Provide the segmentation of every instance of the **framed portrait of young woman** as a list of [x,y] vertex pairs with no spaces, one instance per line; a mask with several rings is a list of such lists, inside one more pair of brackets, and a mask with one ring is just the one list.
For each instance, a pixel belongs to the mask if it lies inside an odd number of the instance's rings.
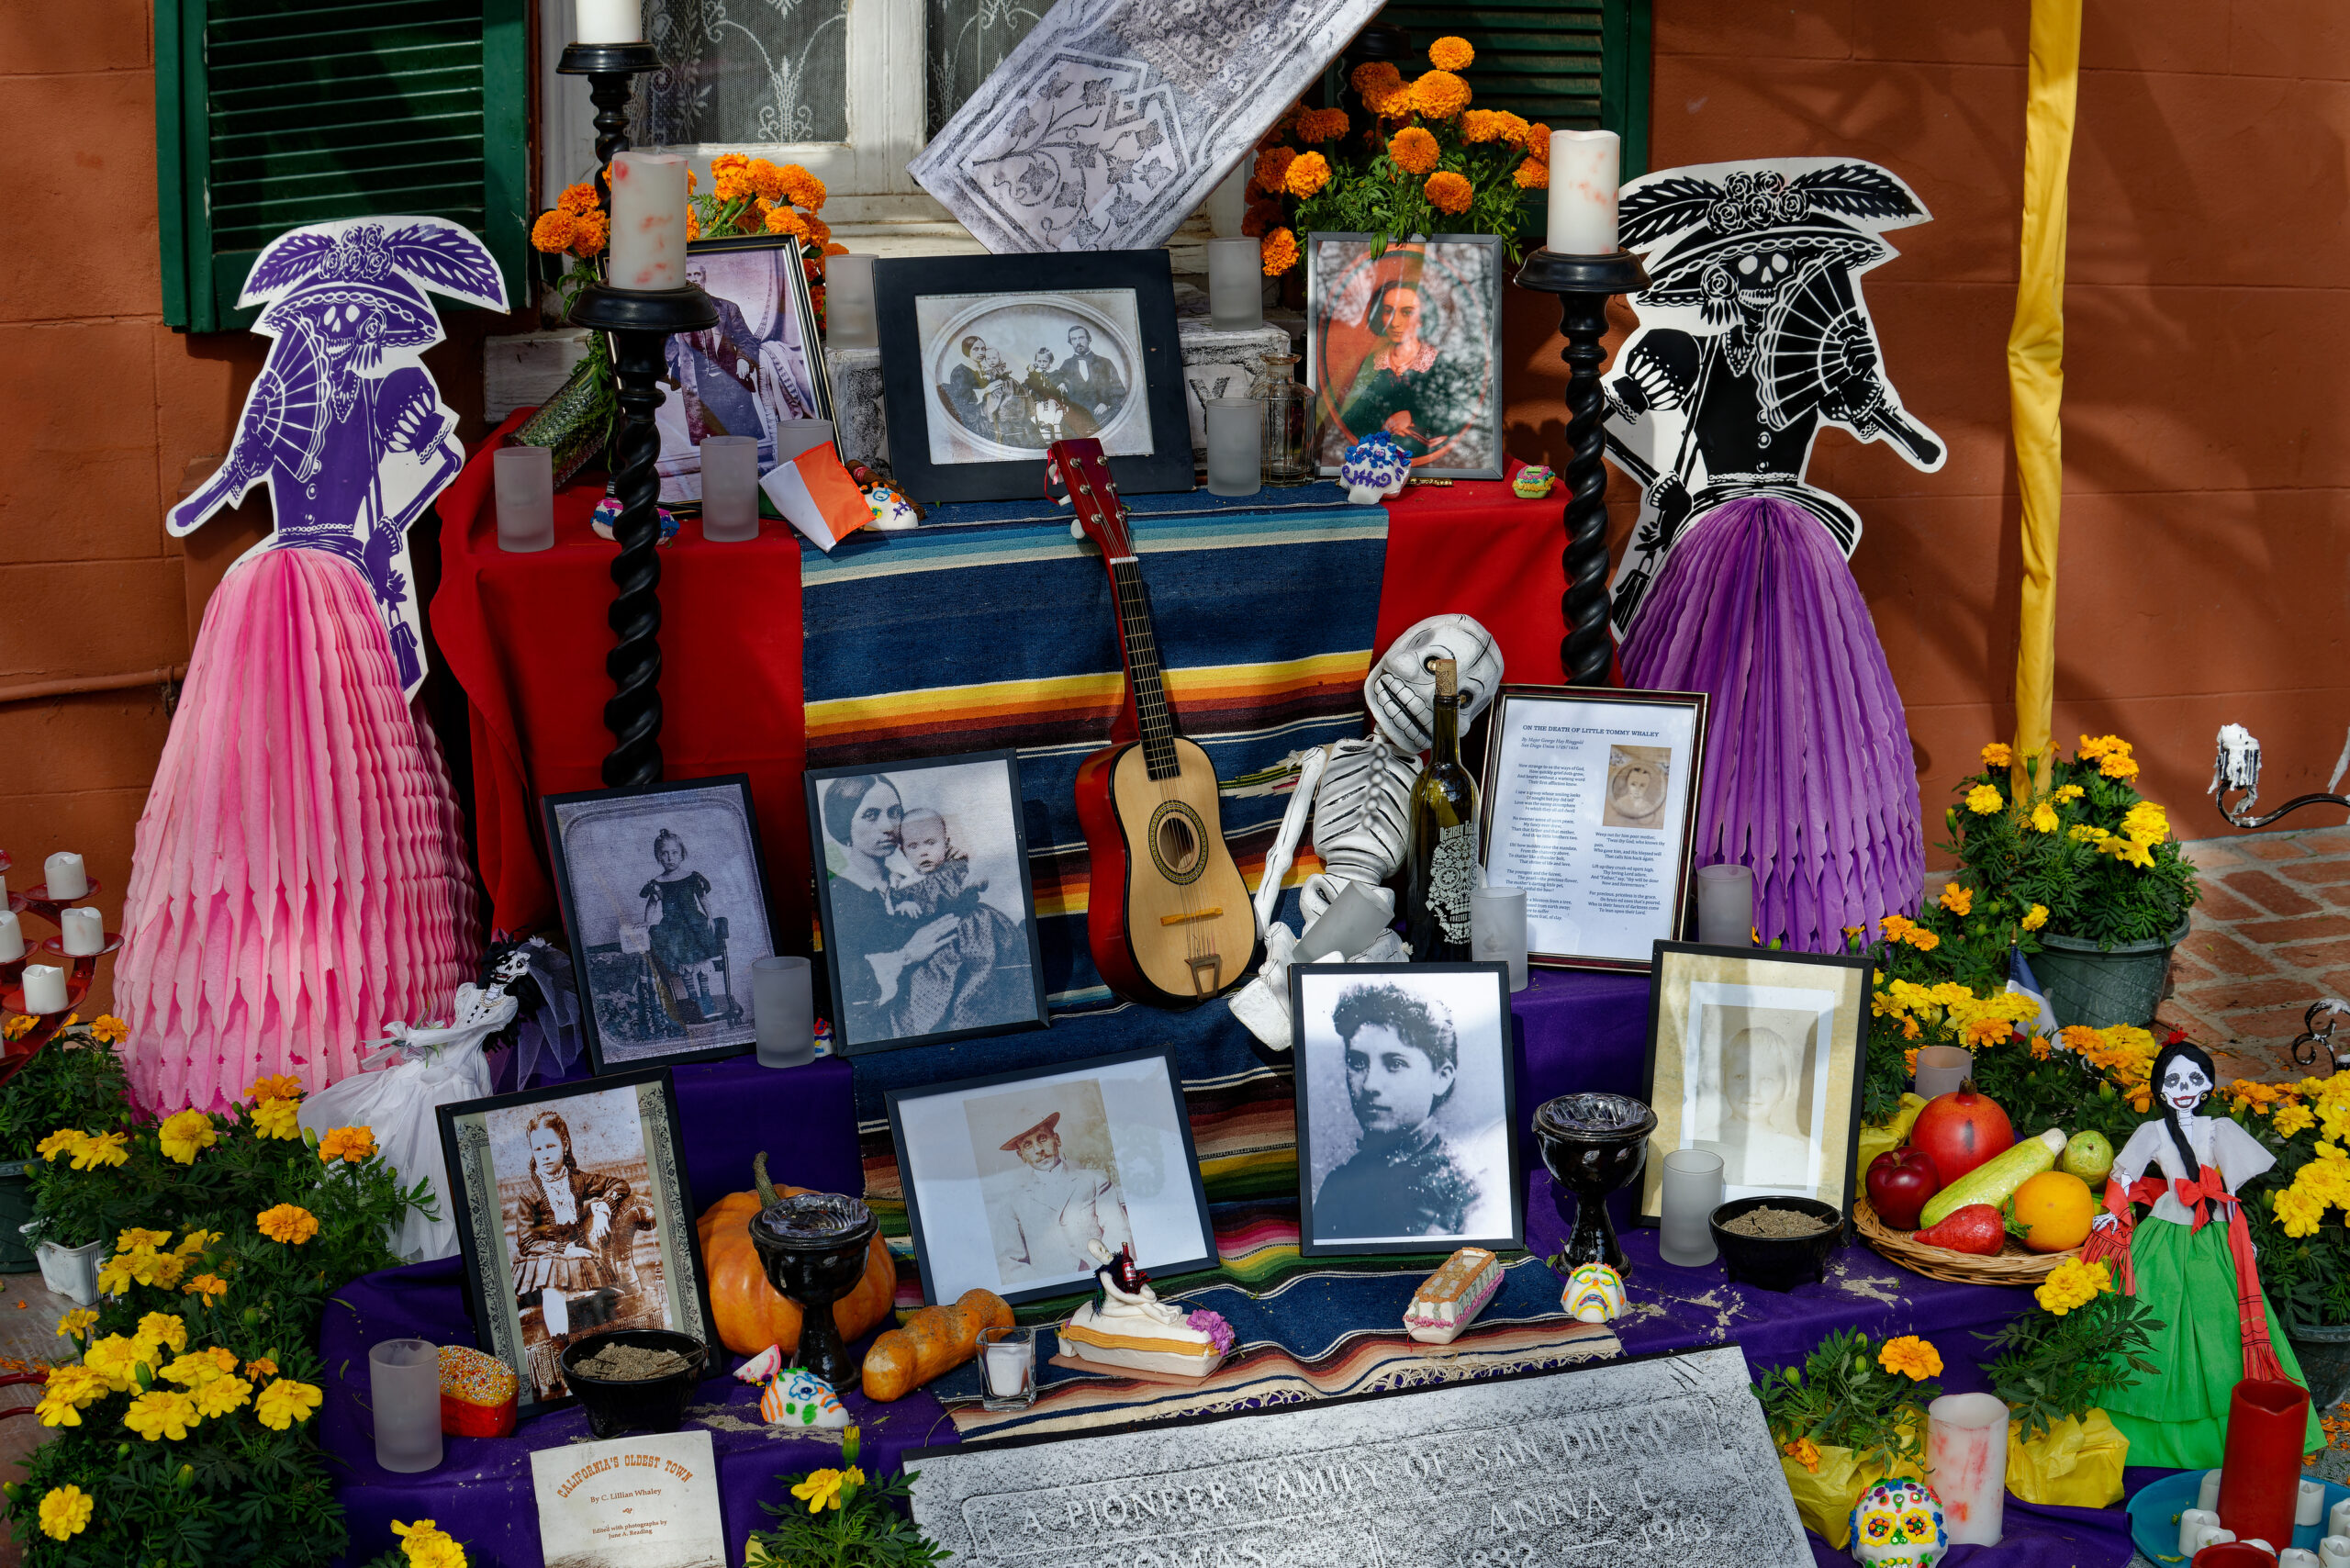
[[1334,476],[1349,447],[1377,431],[1391,435],[1410,454],[1416,476],[1494,479],[1504,477],[1502,375],[1503,241],[1493,235],[1438,235],[1391,245],[1371,234],[1314,232],[1306,236],[1306,375],[1316,398],[1318,472]]

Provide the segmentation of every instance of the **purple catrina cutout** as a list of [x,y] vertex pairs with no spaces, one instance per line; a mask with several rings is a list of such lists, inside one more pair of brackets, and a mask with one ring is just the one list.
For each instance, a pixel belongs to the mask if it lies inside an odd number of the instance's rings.
[[254,551],[297,547],[328,551],[352,562],[366,579],[386,628],[402,688],[411,697],[423,678],[420,609],[411,591],[406,532],[464,465],[454,419],[419,357],[444,335],[426,289],[502,313],[507,308],[504,286],[494,260],[476,235],[446,218],[398,217],[348,219],[307,226],[282,235],[260,252],[240,296],[240,306],[266,306],[252,330],[274,341],[247,399],[228,457],[208,483],[169,512],[167,526],[173,537],[190,533],[221,508],[239,503],[257,481],[270,485],[276,529]]

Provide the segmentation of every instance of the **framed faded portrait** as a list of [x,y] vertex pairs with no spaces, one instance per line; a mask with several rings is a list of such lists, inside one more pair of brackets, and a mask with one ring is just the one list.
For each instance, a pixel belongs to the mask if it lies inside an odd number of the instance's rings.
[[713,328],[672,336],[666,342],[666,396],[655,417],[662,442],[656,466],[664,502],[692,502],[700,499],[700,442],[712,435],[756,437],[761,473],[776,465],[778,425],[788,420],[833,419],[830,386],[806,273],[806,256],[794,237],[754,235],[692,241],[688,247],[687,275],[712,297],[720,317]]
[[1516,1086],[1505,964],[1296,964],[1290,970],[1296,1085],[1302,1256],[1445,1252],[1468,1244],[1495,1249],[1522,1246],[1523,1204],[1516,1153]]
[[1493,235],[1437,235],[1381,249],[1381,236],[1313,231],[1307,237],[1306,371],[1316,401],[1319,472],[1334,475],[1349,447],[1375,431],[1386,431],[1410,453],[1416,476],[1497,479],[1505,476],[1502,434],[1502,240]]
[[716,1343],[706,1278],[697,1249],[676,1102],[668,1071],[658,1068],[438,1106],[438,1125],[479,1345],[516,1370],[522,1416],[570,1398],[558,1361],[565,1347],[591,1335],[619,1329],[666,1327]]
[[1008,749],[908,762],[883,768],[844,767],[810,770],[805,775],[811,842],[818,849],[818,903],[834,1010],[835,1049],[850,1055],[1039,1026],[1047,1020],[1015,751]]
[[1481,794],[1485,802],[1480,855],[1487,883],[1526,890],[1528,961],[1555,967],[1645,971],[1657,941],[1677,938],[1689,883],[1707,710],[1705,694],[1505,685],[1491,714]]
[[1130,1243],[1143,1269],[1172,1276],[1214,1266],[1217,1255],[1171,1046],[887,1093],[886,1098],[905,1200],[926,1301],[948,1303],[973,1287],[989,1289],[1013,1305],[1061,1295],[1090,1285],[1097,1262],[1093,1248],[1112,1255]]
[[1661,1216],[1662,1155],[1682,1148],[1706,1148],[1722,1157],[1725,1199],[1768,1195],[1811,1198],[1849,1212],[1857,1187],[1855,1165],[1862,1102],[1862,1058],[1869,1013],[1871,965],[1866,958],[1661,942],[1655,943],[1651,1002],[1647,1099],[1659,1118],[1641,1192],[1639,1218],[1655,1224]]
[[751,966],[775,952],[771,910],[747,776],[739,774],[643,787],[544,797],[541,804],[560,909],[583,999],[584,1030],[593,1070],[599,1073],[661,1062],[694,1061],[737,1054],[754,1044]]
[[1168,253],[1158,251],[1056,254],[1048,263],[1015,255],[884,258],[874,270],[891,468],[912,496],[925,502],[1028,498],[1042,492],[1041,465],[1052,442],[1085,436],[1101,441],[1115,482],[1125,494],[1192,489],[1193,468]]

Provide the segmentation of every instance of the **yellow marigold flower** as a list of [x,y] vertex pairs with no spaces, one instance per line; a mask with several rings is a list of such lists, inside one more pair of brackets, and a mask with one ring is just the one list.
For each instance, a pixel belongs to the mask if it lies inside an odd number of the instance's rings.
[[175,1255],[183,1257],[193,1257],[200,1254],[212,1244],[221,1238],[220,1233],[210,1232],[200,1228],[190,1231],[173,1249]]
[[1424,188],[1427,198],[1438,211],[1448,214],[1456,214],[1465,211],[1472,200],[1473,191],[1471,182],[1463,175],[1451,171],[1439,171],[1428,178]]
[[1472,100],[1472,90],[1464,80],[1449,70],[1438,68],[1425,73],[1411,85],[1411,106],[1423,117],[1433,119],[1450,119],[1466,108]]
[[820,211],[827,200],[828,191],[824,182],[800,165],[788,163],[781,170],[782,189],[786,197],[794,205],[811,214]]
[[840,1470],[826,1468],[812,1472],[801,1482],[790,1489],[793,1495],[806,1501],[811,1515],[829,1507],[838,1509],[841,1505],[840,1492],[845,1477]]
[[205,1350],[180,1354],[159,1370],[158,1375],[192,1390],[223,1376],[222,1370],[214,1357]]
[[530,236],[532,246],[542,252],[552,253],[563,252],[570,246],[575,231],[575,214],[555,207],[541,215],[533,223]]
[[1328,182],[1331,171],[1326,158],[1319,151],[1308,151],[1290,162],[1283,186],[1289,194],[1301,199],[1310,198],[1320,192]]
[[1994,742],[1983,746],[1981,753],[1981,759],[1986,768],[2003,768],[2010,767],[2013,761],[2012,750],[2008,744]]
[[263,1234],[272,1239],[290,1245],[301,1245],[316,1235],[319,1227],[316,1216],[305,1208],[289,1204],[281,1204],[258,1214],[257,1222]]
[[2044,928],[2049,918],[2049,912],[2045,905],[2033,903],[2020,922],[2021,930],[2035,931]]
[[2135,840],[2117,837],[2109,837],[2101,842],[2099,847],[2125,863],[2143,868],[2152,867],[2154,859],[2150,846]]
[[2077,784],[2068,784],[2058,788],[2053,792],[2052,799],[2059,804],[2068,803],[2082,797],[2086,792],[2085,787]]
[[91,1032],[94,1037],[108,1045],[118,1045],[126,1041],[130,1034],[126,1021],[110,1014],[102,1014],[91,1025]]
[[2099,771],[2106,778],[2125,780],[2134,778],[2140,771],[2140,767],[2132,757],[2124,753],[2109,753],[2099,761]]
[[571,252],[583,259],[590,258],[601,252],[608,242],[610,230],[608,217],[600,211],[592,211],[578,217]]
[[44,1427],[78,1427],[82,1425],[81,1414],[82,1405],[65,1396],[62,1390],[52,1385],[46,1389],[34,1409],[38,1421]]
[[218,1141],[218,1134],[209,1116],[204,1113],[190,1109],[176,1114],[161,1124],[159,1133],[162,1152],[170,1159],[184,1165],[192,1164],[199,1152]]
[[256,1415],[263,1425],[283,1431],[295,1422],[305,1421],[322,1401],[319,1388],[297,1381],[280,1378],[263,1390],[256,1404]]
[[766,214],[763,226],[765,232],[773,235],[786,235],[795,238],[805,238],[809,232],[805,218],[791,207],[777,207]]
[[187,1259],[168,1255],[140,1254],[133,1257],[131,1276],[140,1282],[168,1290],[177,1286],[186,1271]]
[[1432,133],[1421,127],[1414,126],[1400,129],[1387,143],[1387,151],[1397,167],[1409,174],[1423,175],[1434,171],[1440,155],[1440,148]]
[[0,1038],[12,1041],[29,1034],[37,1021],[33,1016],[19,1014],[9,1018],[0,1025]]
[[245,1363],[243,1374],[247,1379],[257,1383],[266,1378],[275,1377],[279,1370],[278,1365],[272,1357],[265,1354],[254,1358]]
[[1288,228],[1281,228],[1267,234],[1261,243],[1262,271],[1267,276],[1280,276],[1296,264],[1299,257],[1299,249],[1294,236]]
[[351,1163],[359,1163],[373,1156],[375,1148],[371,1127],[351,1126],[330,1129],[321,1139],[319,1149],[322,1161],[330,1163],[338,1158]]
[[76,1128],[61,1128],[45,1137],[36,1147],[36,1153],[44,1160],[53,1163],[60,1153],[70,1154],[87,1141],[88,1135]]
[[2058,814],[2048,801],[2043,801],[2035,804],[2031,813],[2030,823],[2035,831],[2044,834],[2054,833],[2059,825]]
[[2280,1135],[2288,1137],[2294,1136],[2307,1129],[2314,1123],[2316,1118],[2307,1107],[2297,1103],[2282,1104],[2274,1112],[2273,1125]]
[[85,1529],[93,1516],[94,1499],[75,1485],[70,1484],[49,1490],[42,1497],[39,1508],[39,1522],[43,1532],[58,1541],[65,1540]]
[[1817,1473],[1821,1461],[1819,1450],[1810,1439],[1803,1438],[1782,1445],[1782,1451],[1794,1459],[1808,1472]]
[[183,1319],[176,1315],[159,1312],[150,1312],[143,1316],[138,1327],[138,1338],[169,1347],[175,1353],[185,1350],[188,1340],[188,1332]]
[[194,1400],[185,1393],[156,1388],[134,1398],[124,1417],[124,1425],[150,1442],[167,1437],[176,1441],[186,1437],[188,1430],[202,1420]]
[[1916,1336],[1904,1336],[1886,1341],[1881,1350],[1878,1360],[1885,1371],[1907,1375],[1914,1382],[1942,1373],[1943,1364],[1936,1347]]
[[278,1098],[261,1101],[253,1106],[249,1114],[251,1124],[263,1139],[293,1140],[300,1137],[297,1119],[299,1109],[298,1101]]
[[72,1151],[71,1167],[77,1170],[87,1170],[100,1166],[116,1167],[125,1164],[129,1158],[126,1135],[119,1132],[110,1132],[86,1138]]
[[61,1337],[67,1337],[78,1339],[97,1321],[98,1315],[93,1308],[77,1308],[66,1314],[60,1321],[56,1333]]
[[135,1368],[152,1354],[154,1348],[152,1341],[142,1343],[117,1333],[90,1343],[84,1348],[83,1365],[106,1381],[110,1387],[119,1391],[133,1386]]
[[2035,1291],[2035,1298],[2042,1308],[2059,1317],[2093,1301],[2098,1294],[2110,1291],[2114,1285],[2107,1264],[2085,1264],[2076,1258],[2060,1264]]
[[1975,785],[1970,791],[1966,799],[1966,806],[1975,814],[1993,814],[2004,809],[2004,800],[1998,789],[1988,784]]
[[119,1231],[116,1243],[116,1251],[129,1252],[144,1249],[150,1250],[159,1249],[170,1240],[171,1231],[132,1227]]
[[1550,171],[1547,163],[1529,157],[1518,166],[1514,174],[1515,181],[1522,189],[1547,189],[1550,182]]
[[391,1527],[396,1536],[401,1538],[403,1551],[408,1568],[465,1568],[465,1558],[462,1547],[451,1537],[438,1529],[433,1519],[419,1519],[409,1526],[395,1521]]
[[217,1377],[206,1381],[194,1388],[193,1394],[200,1415],[206,1418],[216,1418],[243,1406],[252,1397],[252,1386],[242,1379],[234,1377]]
[[250,1085],[245,1093],[245,1100],[255,1102],[275,1099],[299,1099],[306,1091],[301,1080],[289,1073],[262,1077]]
[[2147,845],[2158,844],[2167,838],[2170,831],[2165,809],[2158,804],[2142,800],[2123,813],[2122,833],[2133,840]]
[[1973,890],[1956,882],[1947,882],[1938,901],[1942,908],[1963,917],[1972,913]]
[[1472,64],[1475,58],[1474,48],[1464,38],[1448,35],[1438,39],[1429,47],[1428,57],[1431,64],[1445,72],[1460,72]]

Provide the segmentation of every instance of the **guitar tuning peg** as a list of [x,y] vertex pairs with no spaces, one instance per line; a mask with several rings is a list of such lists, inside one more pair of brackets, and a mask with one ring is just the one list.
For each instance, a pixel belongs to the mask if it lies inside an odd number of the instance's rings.
[[1084,530],[1081,522],[1073,520],[1069,527],[1072,539],[1082,541],[1084,535]]

